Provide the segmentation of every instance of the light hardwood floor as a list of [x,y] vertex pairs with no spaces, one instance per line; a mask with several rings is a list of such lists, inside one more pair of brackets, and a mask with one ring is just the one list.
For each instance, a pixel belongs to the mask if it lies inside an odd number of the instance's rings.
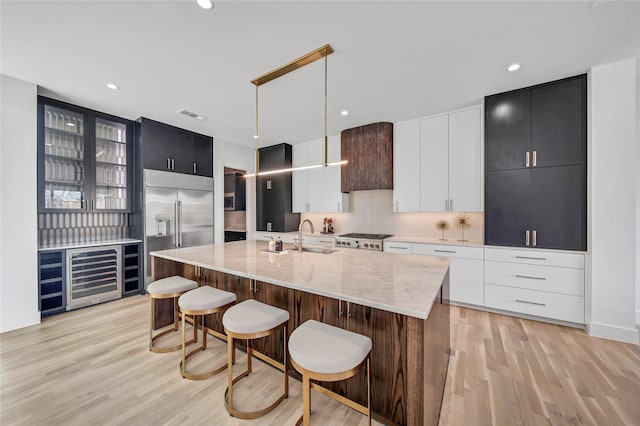
[[[148,298],[136,296],[48,318],[39,325],[0,335],[0,425],[85,425],[94,424],[159,425],[163,424],[208,425],[293,425],[301,413],[300,382],[290,380],[290,397],[272,413],[254,421],[242,421],[229,417],[222,403],[226,380],[225,373],[203,381],[182,380],[178,371],[180,352],[161,354],[148,352]],[[440,425],[586,424],[640,425],[640,347],[590,337],[580,330],[451,306],[452,352]],[[282,385],[281,374],[260,362],[254,362],[254,373],[246,379],[252,382],[236,391],[236,403],[253,410],[264,402],[265,395],[277,395]],[[321,395],[312,393],[313,420],[316,425],[366,425],[365,417]],[[216,363],[225,361],[225,344],[211,337],[208,353],[198,357],[197,369],[207,362]],[[245,366],[245,354],[238,352],[237,371]]]

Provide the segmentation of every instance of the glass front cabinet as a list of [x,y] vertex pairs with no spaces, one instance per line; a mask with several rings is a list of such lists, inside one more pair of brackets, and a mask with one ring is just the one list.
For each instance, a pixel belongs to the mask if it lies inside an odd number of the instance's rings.
[[131,171],[133,138],[132,136],[133,126],[131,121],[46,98],[38,97],[38,211],[99,212],[129,211],[131,195],[127,188],[132,188],[132,175]]

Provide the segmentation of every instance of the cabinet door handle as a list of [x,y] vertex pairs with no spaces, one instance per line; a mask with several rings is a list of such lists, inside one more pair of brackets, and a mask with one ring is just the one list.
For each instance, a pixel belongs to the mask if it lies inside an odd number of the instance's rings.
[[395,205],[395,211],[399,211],[399,201],[396,200]]
[[407,247],[395,246],[389,246],[389,248],[394,249],[408,250],[407,249]]
[[525,166],[526,168],[530,167],[530,153],[528,150],[525,155]]
[[170,158],[167,158],[167,170],[171,170],[171,162]]
[[337,202],[337,210],[339,213],[340,209],[340,202]]
[[449,210],[452,211],[453,211],[453,200],[451,199],[449,199]]
[[193,174],[196,174],[197,172],[197,166],[196,162],[193,162]]
[[347,302],[347,318],[351,318],[352,316],[350,309],[350,302]]
[[537,246],[537,231],[533,230],[532,233],[532,244],[534,247]]
[[339,317],[343,316],[342,304],[342,300],[339,300],[339,311],[338,313]]
[[174,170],[175,170],[175,163],[173,157],[171,160],[171,169]]
[[525,245],[528,246],[529,246],[530,242],[530,232],[531,231],[527,230],[525,232]]
[[451,253],[457,253],[456,251],[450,250],[446,250],[434,249],[434,252]]
[[537,151],[533,151],[533,157],[532,164],[533,162],[533,167],[536,167],[537,165]]
[[449,211],[448,203],[448,199],[445,199],[445,211]]
[[516,302],[528,304],[540,306],[546,306],[546,304],[542,303],[540,303],[528,301],[517,299],[515,299]]
[[520,259],[537,260],[541,260],[545,261],[547,259],[543,257],[538,257],[520,256],[515,256],[515,258]]
[[515,277],[528,279],[539,280],[546,280],[546,278],[542,277],[538,277],[523,275],[516,274]]

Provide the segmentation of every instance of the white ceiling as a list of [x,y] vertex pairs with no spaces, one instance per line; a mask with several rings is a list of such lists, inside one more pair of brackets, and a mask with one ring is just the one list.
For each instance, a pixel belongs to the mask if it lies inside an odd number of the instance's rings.
[[[593,9],[591,1],[541,2],[309,1],[216,1],[214,10],[202,10],[192,1],[0,1],[1,73],[40,85],[39,93],[130,119],[143,116],[237,143],[253,146],[255,129],[255,89],[250,80],[327,43],[336,51],[328,57],[329,83],[329,135],[338,134],[341,130],[378,121],[400,121],[481,103],[483,96],[585,72],[592,66],[640,55],[640,1],[618,1]],[[319,61],[260,87],[260,147],[282,142],[294,143],[320,138],[323,134],[323,63]],[[176,113],[182,108],[209,117],[203,123]],[[508,74],[505,67],[514,61],[522,64],[522,70]],[[122,88],[113,92],[104,86],[110,81]],[[342,108],[351,111],[347,118],[340,115]]]

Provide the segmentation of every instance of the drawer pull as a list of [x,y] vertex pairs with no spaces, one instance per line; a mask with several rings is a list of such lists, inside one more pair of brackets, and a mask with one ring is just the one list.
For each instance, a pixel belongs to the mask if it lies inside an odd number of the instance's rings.
[[392,249],[397,249],[406,250],[407,248],[407,247],[391,246],[388,247]]
[[452,250],[446,250],[434,249],[434,252],[451,253],[455,253],[453,254],[457,253],[456,251]]
[[537,257],[519,256],[514,256],[518,259],[522,259],[537,260],[546,260],[546,258],[541,257]]
[[546,278],[542,277],[536,277],[532,276],[520,275],[516,274],[515,276],[519,278],[523,278],[537,280],[546,280]]
[[331,240],[319,240],[319,242],[328,243],[333,243],[333,241]]
[[517,299],[515,299],[516,302],[528,304],[540,306],[546,306],[546,304],[542,303],[540,303],[528,301]]

